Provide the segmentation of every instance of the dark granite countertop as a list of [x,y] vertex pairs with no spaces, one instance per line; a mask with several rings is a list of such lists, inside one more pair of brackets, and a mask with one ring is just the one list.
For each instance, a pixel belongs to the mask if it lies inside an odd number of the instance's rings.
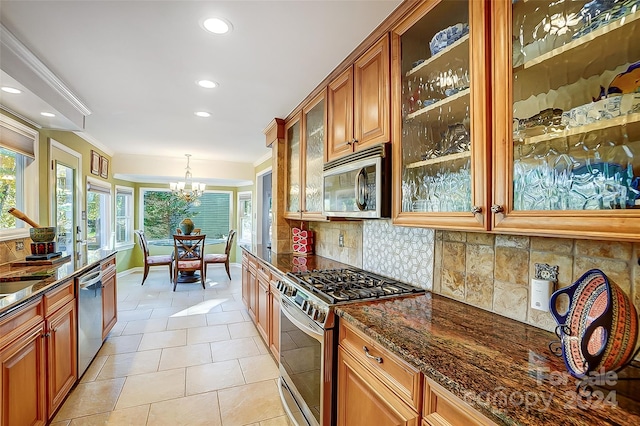
[[[557,340],[555,334],[431,293],[419,296],[391,299],[338,306],[336,310],[338,315],[402,357],[425,374],[498,424],[515,425],[640,425],[640,404],[624,395],[639,395],[638,389],[629,388],[631,381],[619,379],[625,375],[637,376],[635,367],[629,367],[619,373],[618,381],[612,376],[613,390],[597,387],[594,400],[584,400],[577,396],[574,378],[568,375],[562,359],[553,355],[548,348],[549,341]],[[613,399],[616,405],[604,402]]]
[[[31,300],[45,292],[58,286],[98,265],[101,262],[111,256],[115,255],[116,251],[110,250],[99,250],[90,254],[87,260],[87,264],[81,268],[75,269],[72,261],[57,265],[50,266],[46,265],[42,266],[13,266],[6,264],[0,266],[0,276],[4,277],[4,281],[11,282],[11,277],[15,277],[17,281],[21,281],[27,286],[0,299],[0,317],[12,312]],[[30,280],[24,280],[30,277],[34,278]]]
[[346,268],[351,266],[346,264],[330,259],[314,255],[300,256],[296,256],[290,253],[282,254],[273,252],[265,246],[260,245],[242,246],[241,248],[264,262],[269,266],[273,268],[278,272],[285,274],[294,270],[294,259],[304,259],[305,266],[308,270],[319,269],[327,269]]

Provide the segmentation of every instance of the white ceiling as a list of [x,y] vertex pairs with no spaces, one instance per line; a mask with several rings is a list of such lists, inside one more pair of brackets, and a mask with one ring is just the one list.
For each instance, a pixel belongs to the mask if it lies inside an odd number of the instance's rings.
[[[56,75],[92,113],[86,117],[84,132],[87,139],[107,148],[109,154],[152,155],[184,159],[184,153],[193,154],[192,159],[208,159],[252,163],[269,155],[262,131],[274,117],[285,117],[399,4],[400,0],[354,1],[140,1],[58,1],[10,1],[0,0],[0,19],[2,24]],[[40,116],[35,100],[20,102],[17,96],[0,92],[0,103],[45,127],[64,127]],[[226,35],[215,35],[202,30],[201,21],[210,16],[224,17],[232,23],[233,31]],[[221,84],[217,89],[204,89],[194,83],[201,79],[211,79]],[[213,115],[207,119],[196,117],[194,111],[209,111]],[[1,74],[1,84],[12,79],[20,80],[20,76]]]

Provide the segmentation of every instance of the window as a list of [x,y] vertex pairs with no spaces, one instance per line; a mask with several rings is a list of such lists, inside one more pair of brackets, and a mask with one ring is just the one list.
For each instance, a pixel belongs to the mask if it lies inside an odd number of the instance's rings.
[[88,178],[87,193],[87,249],[89,253],[99,250],[112,248],[110,233],[111,207],[111,185],[105,182],[90,180]]
[[238,242],[248,243],[252,243],[252,196],[251,192],[240,192],[238,195],[238,212],[239,216],[238,221]]
[[141,210],[143,215],[143,228],[146,235],[150,240],[171,238],[181,221],[185,218],[192,218],[196,228],[201,228],[203,234],[213,238],[219,238],[227,234],[231,228],[231,192],[206,191],[200,198],[198,207],[181,199],[168,190],[156,189],[142,189],[143,206]]
[[7,213],[8,208],[15,207],[37,220],[37,186],[38,182],[37,165],[35,158],[35,142],[39,133],[11,119],[0,114],[0,239],[22,238],[28,235],[24,222]]
[[129,244],[133,244],[133,189],[129,187],[116,186],[116,191],[115,206],[116,210],[115,231],[115,239],[116,247]]

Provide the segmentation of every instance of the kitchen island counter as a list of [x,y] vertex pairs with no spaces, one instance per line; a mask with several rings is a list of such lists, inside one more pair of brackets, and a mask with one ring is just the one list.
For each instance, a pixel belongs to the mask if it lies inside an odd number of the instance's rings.
[[[23,281],[26,287],[16,292],[0,298],[0,318],[14,311],[30,301],[46,292],[91,269],[109,257],[115,255],[116,251],[112,250],[100,250],[91,253],[88,258],[85,266],[75,269],[73,261],[71,260],[65,263],[55,265],[33,266],[13,266],[6,264],[0,266],[0,277],[7,282]],[[28,277],[32,277],[32,280],[24,281]]]
[[576,379],[568,375],[562,359],[551,354],[548,344],[557,338],[554,334],[432,293],[419,296],[398,298],[338,306],[336,312],[342,320],[347,321],[416,367],[427,377],[433,380],[497,424],[512,425],[640,425],[640,404],[623,395],[638,395],[638,389],[630,389],[630,385],[639,382],[619,380],[624,375],[637,372],[637,368],[629,367],[621,372],[613,392],[608,389],[601,389],[603,398],[588,400],[581,399],[576,392]]

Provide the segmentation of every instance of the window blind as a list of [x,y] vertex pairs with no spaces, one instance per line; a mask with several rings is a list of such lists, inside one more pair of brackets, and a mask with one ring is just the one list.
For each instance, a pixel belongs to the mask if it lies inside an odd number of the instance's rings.
[[102,184],[94,182],[89,181],[87,184],[87,190],[93,192],[109,195],[111,194],[111,188],[109,184],[108,183]]
[[200,197],[200,205],[191,207],[192,212],[197,213],[193,218],[197,228],[201,228],[203,233],[210,237],[215,238],[221,237],[228,234],[230,227],[230,208],[231,194],[224,193],[207,192]]
[[34,143],[35,139],[33,135],[29,135],[25,132],[23,132],[16,128],[7,127],[4,123],[0,127],[0,146],[34,159],[35,157]]

